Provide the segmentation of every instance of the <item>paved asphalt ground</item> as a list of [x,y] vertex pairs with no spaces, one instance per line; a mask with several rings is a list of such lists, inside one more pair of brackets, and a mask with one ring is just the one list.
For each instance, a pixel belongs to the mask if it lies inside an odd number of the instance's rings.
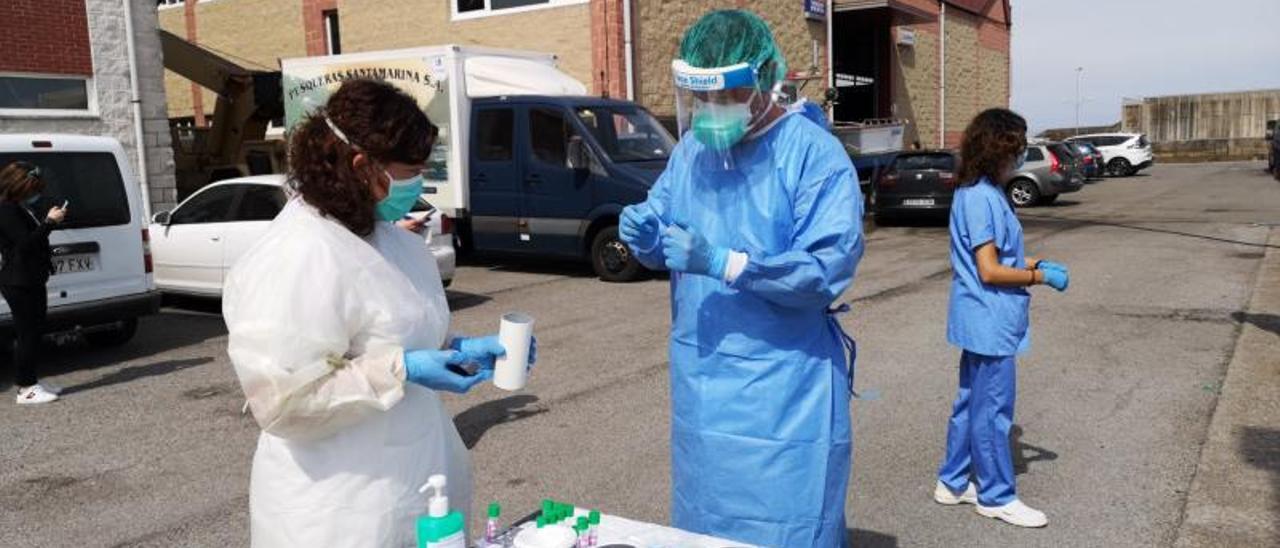
[[[1033,349],[1020,361],[1015,443],[1020,496],[1050,516],[1047,530],[1022,530],[979,517],[970,509],[935,506],[930,497],[956,378],[958,352],[944,342],[948,274],[946,227],[939,222],[873,229],[849,300],[855,311],[845,320],[860,342],[857,385],[880,391],[881,399],[853,403],[856,438],[849,510],[853,539],[858,546],[1163,546],[1173,544],[1212,415],[1271,229],[1280,219],[1280,184],[1264,175],[1257,162],[1157,167],[1137,177],[1099,181],[1049,207],[1021,211],[1031,253],[1070,264],[1073,281],[1065,295],[1043,287],[1033,290]],[[243,400],[225,353],[225,331],[215,302],[183,302],[143,321],[138,338],[123,348],[106,351],[70,344],[54,351],[48,378],[69,387],[64,400],[52,405],[20,408],[0,401],[0,546],[246,546],[249,465],[258,430],[240,411]],[[669,307],[667,283],[661,279],[626,285],[600,283],[577,265],[485,261],[460,268],[450,298],[457,330],[476,334],[495,330],[500,313],[520,309],[536,316],[541,361],[528,391],[513,395],[488,387],[447,401],[463,437],[473,449],[477,501],[501,500],[509,517],[548,496],[643,520],[667,522],[669,496],[667,342]],[[7,373],[0,386],[12,395]]]

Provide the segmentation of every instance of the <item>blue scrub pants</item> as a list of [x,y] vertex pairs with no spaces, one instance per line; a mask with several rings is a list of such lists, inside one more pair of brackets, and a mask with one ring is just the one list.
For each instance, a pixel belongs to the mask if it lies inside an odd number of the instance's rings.
[[939,480],[954,493],[963,493],[972,477],[976,480],[979,502],[984,506],[1002,506],[1017,499],[1010,439],[1016,390],[1016,362],[1013,356],[986,356],[964,351],[961,357],[958,392],[949,422],[945,459],[938,472]]

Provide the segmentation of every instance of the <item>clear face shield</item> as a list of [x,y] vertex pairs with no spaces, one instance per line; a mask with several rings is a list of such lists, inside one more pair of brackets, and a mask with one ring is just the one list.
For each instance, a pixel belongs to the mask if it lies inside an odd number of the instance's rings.
[[752,104],[765,103],[761,100],[768,92],[759,88],[756,71],[747,62],[727,67],[706,69],[695,68],[680,60],[675,60],[672,65],[675,84],[677,118],[681,139],[689,132],[719,158],[717,163],[725,169],[733,169],[732,148],[747,137],[765,109],[760,109],[760,113],[753,113]]

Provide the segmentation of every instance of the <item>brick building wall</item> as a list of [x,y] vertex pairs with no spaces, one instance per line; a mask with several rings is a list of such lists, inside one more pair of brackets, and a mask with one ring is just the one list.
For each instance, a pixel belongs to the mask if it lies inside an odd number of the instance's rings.
[[86,8],[84,0],[6,0],[0,3],[0,36],[4,36],[0,54],[0,72],[6,72],[90,76],[93,72]]
[[584,3],[517,13],[506,13],[452,22],[449,2],[437,0],[405,0],[394,2],[379,0],[339,0],[339,10],[342,27],[344,52],[350,52],[449,44],[455,44],[531,50],[552,53],[558,56],[560,69],[590,86],[592,81],[591,5]]
[[[302,4],[306,49],[308,55],[324,55],[328,53],[328,43],[326,33],[326,25],[324,19],[324,12],[331,10],[337,10],[338,0],[303,0]],[[341,21],[341,13],[339,13],[339,21]]]
[[[805,19],[801,2],[790,0],[759,0],[748,2],[741,0],[689,0],[677,2],[640,0],[634,2],[633,31],[635,35],[635,72],[637,100],[646,106],[659,116],[674,116],[675,112],[670,63],[678,55],[679,43],[685,32],[699,18],[710,10],[740,8],[752,10],[768,22],[782,50],[791,71],[807,71],[812,63],[814,39],[818,41],[818,72],[824,75],[826,71],[826,23]],[[820,102],[827,83],[823,78],[809,83],[804,90],[804,95]]]
[[939,90],[939,24],[935,22],[911,26],[916,32],[916,45],[912,47],[893,47],[891,66],[891,85],[893,89],[893,117],[910,121],[904,136],[904,145],[918,141],[926,148],[934,147],[938,144]]
[[[900,25],[916,32],[915,47],[894,46],[891,60],[894,117],[910,121],[904,141],[908,144],[917,140],[925,147],[939,147],[939,131],[945,131],[943,145],[957,148],[964,129],[976,114],[989,107],[1008,107],[1010,94],[1010,33],[1003,0],[949,2],[943,26],[940,21],[942,10],[936,0],[903,0],[903,3],[932,17],[930,21]],[[940,100],[942,54],[939,33],[944,26],[946,34],[946,91],[945,106]],[[939,125],[939,114],[945,108],[945,129]]]
[[[303,16],[303,0],[209,0],[158,9],[160,27],[180,37],[188,38],[194,35],[201,46],[222,54],[234,62],[251,69],[278,70],[278,59],[307,56],[306,33]],[[200,97],[205,114],[212,115],[217,100],[213,92],[194,86],[198,94],[193,94],[193,84],[185,78],[165,70],[165,85],[169,99],[169,117],[193,117],[193,97]],[[194,23],[194,28],[189,28],[188,20]]]
[[[182,37],[187,35],[184,11],[193,8],[199,43],[225,55],[248,68],[278,69],[278,59],[324,54],[322,11],[337,8],[343,53],[451,44],[533,50],[557,54],[560,68],[594,89],[592,24],[591,11],[605,0],[453,21],[449,1],[436,0],[207,0],[181,7],[160,9],[161,27]],[[169,112],[172,117],[193,116],[189,81],[169,73],[165,83],[172,97]],[[214,104],[213,94],[203,91],[205,110],[211,115]]]
[[[137,143],[133,115],[124,11],[119,0],[2,0],[5,9],[34,5],[41,11],[67,16],[54,26],[34,27],[39,40],[54,40],[66,50],[70,50],[55,29],[76,24],[84,24],[90,53],[89,65],[85,68],[80,61],[36,56],[34,65],[28,65],[30,72],[92,75],[97,108],[96,114],[56,117],[0,116],[0,130],[15,133],[65,133],[113,137],[122,143],[130,159],[130,168],[136,170],[139,145],[145,148],[147,160],[146,170],[151,193],[150,199],[154,212],[175,206],[176,196],[161,56],[155,5],[152,0],[132,0],[133,23],[143,124],[143,143]],[[81,16],[73,10],[64,13],[73,4],[80,8]],[[80,31],[67,28],[68,36],[75,37]],[[6,31],[0,31],[0,36],[13,36]],[[7,42],[0,50],[9,50]],[[4,72],[18,72],[5,67]]]

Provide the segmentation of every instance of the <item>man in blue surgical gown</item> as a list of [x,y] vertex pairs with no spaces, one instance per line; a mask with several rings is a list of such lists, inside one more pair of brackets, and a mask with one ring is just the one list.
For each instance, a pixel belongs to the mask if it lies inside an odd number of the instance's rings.
[[673,523],[682,529],[765,546],[825,547],[846,545],[845,500],[851,465],[850,403],[853,366],[847,352],[852,345],[834,318],[833,304],[851,284],[862,250],[862,200],[853,166],[838,141],[808,118],[785,110],[773,100],[786,67],[767,25],[749,12],[730,10],[709,13],[687,31],[673,67],[682,137],[665,171],[644,202],[625,209],[620,224],[621,236],[646,267],[671,270],[673,324],[670,343],[672,416]]

